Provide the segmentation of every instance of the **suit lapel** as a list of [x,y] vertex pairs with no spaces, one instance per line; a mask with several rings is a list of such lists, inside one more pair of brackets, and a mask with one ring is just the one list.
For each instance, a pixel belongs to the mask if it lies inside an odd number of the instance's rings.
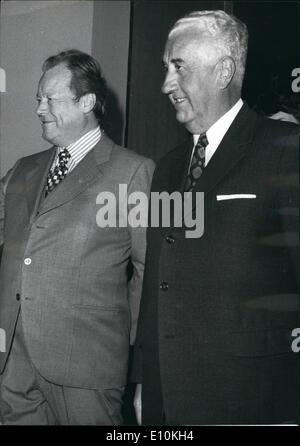
[[101,138],[97,145],[93,148],[62,182],[49,194],[41,204],[39,211],[42,214],[63,204],[73,199],[85,189],[87,188],[91,181],[93,181],[95,177],[103,175],[102,169],[105,163],[110,159],[111,153],[114,143],[104,134],[102,134]]
[[257,117],[255,113],[250,110],[246,103],[244,105],[225,135],[208,165],[204,170],[202,175],[196,185],[195,191],[202,191],[207,194],[217,185],[244,156],[248,154],[251,149],[251,145],[253,137],[253,133]]
[[[204,192],[204,199],[230,172],[245,156],[251,153],[251,149],[254,130],[257,120],[257,116],[245,102],[237,116],[228,130],[208,165],[204,170],[193,191],[193,202],[192,209],[196,209],[197,201],[194,196],[195,192]],[[169,194],[176,190],[183,194],[193,143],[185,146],[185,150],[182,150],[182,156],[178,155],[178,157],[173,159],[171,178],[169,185]],[[178,212],[174,216],[174,221],[171,215],[171,222],[178,223],[182,221],[183,213]],[[197,197],[199,202],[202,198]],[[167,229],[163,229],[164,234]]]
[[[173,151],[172,155],[169,159],[166,168],[165,175],[162,175],[163,183],[159,184],[158,192],[167,191],[170,195],[174,192],[179,193],[177,192],[183,193],[185,184],[186,177],[189,166],[189,162],[191,155],[193,147],[193,138],[191,137]],[[173,207],[171,207],[170,212],[170,223],[172,228],[175,222],[182,220],[182,213],[175,208],[175,215]],[[160,230],[163,237],[170,229],[170,227],[164,227],[160,226]],[[155,190],[151,191],[155,193]]]
[[178,191],[183,194],[187,173],[188,173],[189,163],[193,147],[193,138],[191,137],[180,146],[176,151],[172,159],[170,164],[170,168],[169,181],[166,189],[170,194],[175,191]]
[[43,198],[47,176],[47,174],[51,166],[56,152],[54,147],[42,152],[36,156],[33,166],[29,169],[24,171],[24,179],[29,216],[35,216],[40,203]]
[[[217,186],[244,157],[251,153],[252,143],[254,131],[257,119],[257,116],[245,103],[227,132],[209,163],[202,174],[194,189],[194,192],[204,192],[204,198]],[[196,200],[193,205],[193,210],[196,205]]]

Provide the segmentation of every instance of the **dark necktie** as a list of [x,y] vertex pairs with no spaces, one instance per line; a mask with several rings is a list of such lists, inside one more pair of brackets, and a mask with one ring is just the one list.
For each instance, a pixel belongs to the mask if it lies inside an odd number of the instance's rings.
[[67,149],[66,148],[59,152],[58,157],[58,163],[53,170],[51,170],[48,172],[46,188],[46,196],[66,177],[68,170],[67,163],[71,156]]
[[206,133],[202,133],[199,137],[196,145],[194,151],[191,163],[190,168],[189,174],[187,176],[185,186],[185,191],[187,192],[192,190],[195,186],[203,171],[205,164],[205,149],[208,144],[208,139],[207,141]]

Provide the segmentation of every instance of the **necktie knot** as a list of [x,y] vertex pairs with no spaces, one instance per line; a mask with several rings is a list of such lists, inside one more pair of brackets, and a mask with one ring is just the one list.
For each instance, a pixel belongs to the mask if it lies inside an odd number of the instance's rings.
[[201,146],[205,148],[208,144],[208,140],[206,134],[206,132],[205,132],[201,134],[200,135],[197,142],[196,146]]

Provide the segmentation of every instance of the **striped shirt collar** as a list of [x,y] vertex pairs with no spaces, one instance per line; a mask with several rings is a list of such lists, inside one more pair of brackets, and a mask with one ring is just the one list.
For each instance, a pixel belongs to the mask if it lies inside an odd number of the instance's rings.
[[58,147],[58,153],[66,148],[69,152],[71,156],[68,165],[68,172],[70,172],[87,154],[99,141],[101,137],[101,131],[99,125],[97,127],[88,132],[81,137],[76,141],[66,147]]

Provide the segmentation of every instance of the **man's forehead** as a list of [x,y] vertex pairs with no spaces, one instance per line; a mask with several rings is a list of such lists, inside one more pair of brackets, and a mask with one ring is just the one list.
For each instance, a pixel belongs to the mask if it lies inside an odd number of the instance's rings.
[[66,66],[61,64],[47,70],[43,75],[40,80],[39,85],[39,89],[45,89],[55,90],[60,91],[58,90],[63,90],[70,85],[72,75],[70,71]]
[[183,59],[186,57],[191,57],[192,54],[198,52],[206,45],[207,39],[202,35],[200,31],[192,29],[181,31],[182,32],[177,32],[168,39],[165,47],[164,58],[165,61],[179,58]]

